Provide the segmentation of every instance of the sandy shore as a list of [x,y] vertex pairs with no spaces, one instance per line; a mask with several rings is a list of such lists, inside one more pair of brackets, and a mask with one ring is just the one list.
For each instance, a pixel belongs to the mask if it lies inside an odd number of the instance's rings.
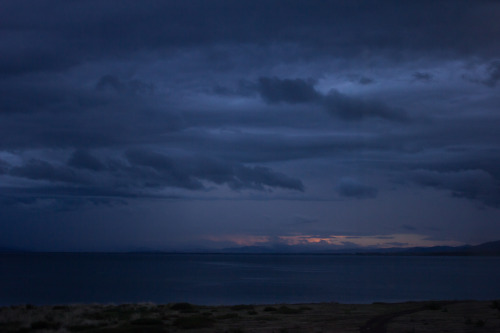
[[145,303],[140,304],[103,305],[99,304],[77,305],[42,306],[24,305],[20,306],[0,307],[0,332],[84,332],[88,333],[137,332],[306,332],[359,332],[363,333],[398,332],[500,332],[500,301],[430,301],[426,302],[355,304],[324,303],[316,304],[237,305],[233,306],[200,306],[183,303],[161,305]]

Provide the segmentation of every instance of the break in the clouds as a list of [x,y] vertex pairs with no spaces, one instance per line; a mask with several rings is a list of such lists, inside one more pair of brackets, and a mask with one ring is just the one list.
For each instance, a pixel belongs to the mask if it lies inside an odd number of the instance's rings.
[[499,212],[500,194],[499,98],[500,4],[496,1],[280,1],[96,1],[29,0],[2,2],[0,21],[0,247],[48,249],[123,249],[137,247],[181,249],[240,244],[321,244],[327,246],[390,246],[389,242],[412,245],[476,243],[500,238]]

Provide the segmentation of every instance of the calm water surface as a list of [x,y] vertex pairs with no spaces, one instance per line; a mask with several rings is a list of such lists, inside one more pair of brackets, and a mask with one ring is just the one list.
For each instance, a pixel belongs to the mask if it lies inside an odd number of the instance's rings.
[[95,302],[106,303],[141,302],[148,301],[162,303],[185,301],[200,304],[214,304],[327,302],[360,303],[439,299],[500,299],[500,257],[408,257],[313,255],[230,255],[190,254],[0,254],[0,305],[22,304],[26,303],[39,304],[83,303]]

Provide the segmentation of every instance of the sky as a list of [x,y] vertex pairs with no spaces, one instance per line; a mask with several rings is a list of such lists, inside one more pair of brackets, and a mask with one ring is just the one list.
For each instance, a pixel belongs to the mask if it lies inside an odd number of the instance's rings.
[[351,0],[132,1],[0,0],[0,247],[46,251],[98,251],[223,249],[245,246],[264,246],[280,249],[326,249],[477,244],[500,239],[500,1],[425,0]]

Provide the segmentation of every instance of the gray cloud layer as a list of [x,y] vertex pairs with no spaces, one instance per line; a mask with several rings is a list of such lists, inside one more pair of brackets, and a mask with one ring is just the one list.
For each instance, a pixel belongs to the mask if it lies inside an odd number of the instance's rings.
[[[459,198],[482,205],[497,215],[500,199],[500,158],[499,135],[500,29],[498,23],[500,4],[496,1],[429,0],[419,1],[228,1],[104,1],[25,0],[4,2],[0,11],[0,206],[5,221],[21,220],[30,207],[83,212],[91,205],[127,203],[132,207],[141,199],[173,198],[213,200],[282,199],[287,203],[268,212],[276,221],[283,216],[316,216],[315,212],[290,211],[308,206],[306,202],[354,202],[364,208],[390,198],[396,205],[415,189],[450,194],[447,203],[452,206]],[[401,229],[400,225],[411,225],[416,230],[427,230],[414,221],[401,221],[383,217],[385,232]],[[319,214],[315,228],[333,217]],[[369,217],[365,217],[366,228],[373,231]],[[318,233],[328,234],[326,223]],[[339,203],[338,210],[350,209]],[[278,221],[269,224],[277,229]]]
[[260,2],[218,0],[205,7],[201,1],[186,3],[152,0],[144,1],[139,5],[133,1],[121,1],[119,6],[111,2],[104,3],[91,1],[76,5],[60,0],[9,2],[3,5],[1,20],[3,31],[2,43],[9,52],[3,52],[0,61],[0,72],[9,75],[44,70],[62,70],[91,59],[102,57],[118,57],[122,54],[146,49],[167,50],[174,48],[223,43],[273,43],[277,42],[300,43],[307,47],[307,54],[351,55],[360,53],[367,49],[414,51],[425,51],[439,48],[443,52],[466,54],[473,52],[483,55],[494,54],[499,48],[490,42],[498,32],[495,13],[499,9],[496,1],[482,1],[474,2],[458,0],[440,1],[439,5],[430,0],[409,3],[397,1],[371,2],[363,5],[341,1],[295,1],[291,3],[280,0]]
[[294,79],[280,79],[275,77],[271,78],[261,77],[256,88],[264,100],[270,104],[282,102],[293,104],[304,103],[317,103],[324,107],[331,115],[338,117],[344,120],[360,120],[367,117],[376,117],[390,120],[403,121],[408,119],[404,111],[388,107],[383,103],[376,100],[365,100],[348,96],[332,89],[328,94],[324,95],[319,92],[315,89],[313,80]]
[[453,196],[477,200],[487,205],[498,207],[500,204],[500,185],[498,180],[485,171],[476,169],[477,170],[464,170],[448,172],[441,172],[426,170],[418,170],[414,172],[413,177],[416,182],[423,185],[442,189],[449,190]]
[[350,178],[344,178],[339,181],[337,188],[337,192],[342,196],[347,197],[352,197],[360,199],[369,198],[373,198],[377,196],[377,189],[373,187],[364,184],[354,179]]

